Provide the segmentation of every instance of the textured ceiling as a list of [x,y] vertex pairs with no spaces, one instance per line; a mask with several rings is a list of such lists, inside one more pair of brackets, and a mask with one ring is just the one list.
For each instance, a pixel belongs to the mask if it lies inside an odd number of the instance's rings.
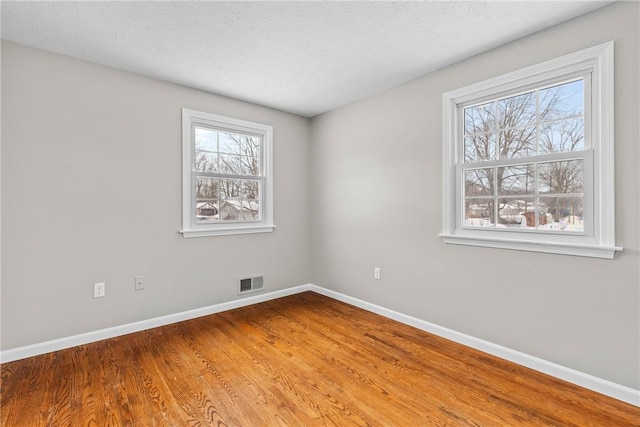
[[2,38],[78,58],[310,117],[368,96],[455,62],[601,7],[611,1],[502,1],[348,2],[218,2],[197,1],[51,2],[46,1],[24,2],[2,1]]

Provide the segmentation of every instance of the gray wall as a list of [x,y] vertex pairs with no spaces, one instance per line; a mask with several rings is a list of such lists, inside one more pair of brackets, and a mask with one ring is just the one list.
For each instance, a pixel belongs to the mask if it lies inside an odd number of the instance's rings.
[[[312,279],[313,283],[572,368],[634,388],[640,388],[640,333],[639,180],[639,11],[639,4],[626,2],[615,4],[570,22],[504,46],[367,99],[312,119]],[[617,243],[626,249],[612,260],[446,245],[436,235],[441,231],[442,141],[442,93],[472,83],[610,40],[615,40],[616,224]],[[373,267],[382,267],[382,281],[373,281]]]
[[[309,121],[301,117],[154,80],[8,42],[2,42],[2,350],[237,299],[237,276],[265,272],[267,291],[309,283],[308,161],[309,147]],[[274,215],[277,228],[273,233],[186,239],[177,233],[181,225],[181,107],[190,108],[274,125]],[[105,281],[106,298],[93,299],[92,283]],[[146,290],[134,292],[134,275],[144,275]]]

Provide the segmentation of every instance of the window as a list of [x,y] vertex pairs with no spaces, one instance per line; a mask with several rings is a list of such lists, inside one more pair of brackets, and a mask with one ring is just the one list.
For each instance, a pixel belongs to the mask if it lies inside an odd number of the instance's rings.
[[272,199],[271,160],[272,126],[245,121],[187,109],[183,109],[183,224],[182,233],[184,237],[195,237],[264,232],[271,232],[274,227],[272,219]]
[[623,248],[615,247],[614,207],[613,114],[613,43],[611,42],[443,94],[444,146],[443,240],[448,243],[609,258]]

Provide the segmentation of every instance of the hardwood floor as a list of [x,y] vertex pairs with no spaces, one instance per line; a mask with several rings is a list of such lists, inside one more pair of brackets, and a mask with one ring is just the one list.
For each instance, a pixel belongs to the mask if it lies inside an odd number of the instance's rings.
[[640,409],[337,301],[309,292],[290,297],[1,365],[1,426],[315,426],[320,425],[379,426],[640,426]]

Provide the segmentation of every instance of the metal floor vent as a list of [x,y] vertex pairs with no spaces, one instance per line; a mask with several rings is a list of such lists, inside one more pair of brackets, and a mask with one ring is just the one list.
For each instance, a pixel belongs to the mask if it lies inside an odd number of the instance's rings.
[[242,294],[261,291],[264,286],[264,275],[257,275],[253,276],[238,277],[238,294]]

